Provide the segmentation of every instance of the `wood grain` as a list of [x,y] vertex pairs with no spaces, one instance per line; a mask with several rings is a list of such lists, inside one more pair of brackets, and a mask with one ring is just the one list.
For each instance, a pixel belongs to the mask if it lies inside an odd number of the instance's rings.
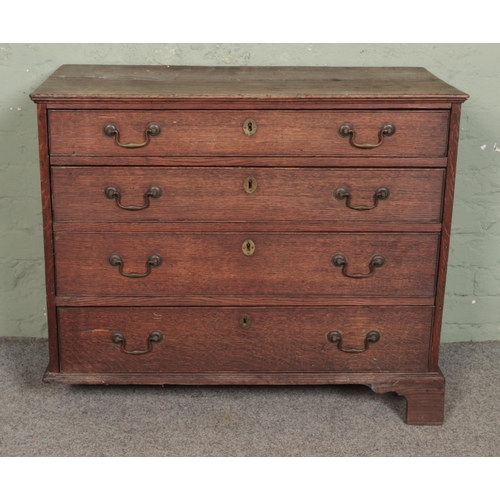
[[427,377],[416,377],[412,380],[405,378],[395,377],[391,380],[387,381],[375,381],[371,386],[374,391],[378,393],[393,392],[406,397],[407,401],[406,423],[410,425],[442,425],[444,421],[445,385],[445,380],[441,372],[440,371]]
[[[468,96],[421,68],[213,67],[68,65],[60,68],[30,95],[37,103],[46,268],[50,362],[44,381],[97,384],[366,384],[376,392],[395,392],[407,398],[407,423],[441,425],[444,415],[444,378],[437,367],[451,220],[461,104]],[[151,183],[161,184],[164,194],[143,211],[126,213],[103,195],[107,183],[120,187],[123,204],[139,204]],[[371,204],[374,189],[388,187],[392,195],[371,211],[356,212],[332,197],[335,187],[345,187],[352,193],[351,204]],[[122,142],[142,142],[148,123],[159,122],[163,132],[145,147],[124,149],[102,133],[104,124],[117,124]],[[376,143],[381,125],[392,121],[397,132],[373,149],[357,149],[337,132],[346,121],[354,127],[358,143]],[[145,349],[148,332],[161,328],[166,337],[146,355],[128,355],[109,339],[113,331],[123,331],[129,349]],[[376,253],[385,256],[386,264],[364,280],[347,277],[330,263],[334,253],[345,253],[350,273],[368,273],[370,260]],[[107,262],[110,253],[121,253],[125,272],[145,272],[147,256],[158,252],[164,261],[145,278],[126,278]],[[362,353],[345,353],[325,337],[332,328],[342,332],[345,348],[362,348],[367,331],[379,328],[382,339]],[[247,117],[256,120],[258,133],[248,138],[241,128]],[[253,194],[243,192],[243,179],[253,176],[259,185]],[[245,257],[240,246],[249,237],[256,243],[256,253]],[[251,329],[243,330],[237,322],[243,312],[252,317]]]
[[439,349],[441,333],[443,309],[444,305],[447,268],[449,249],[453,206],[454,194],[460,125],[461,105],[453,105],[450,117],[450,133],[448,157],[448,165],[446,173],[445,189],[443,203],[443,229],[440,243],[436,293],[436,308],[429,352],[429,370],[437,370],[439,358]]
[[49,347],[49,368],[51,372],[59,372],[59,366],[58,337],[57,326],[57,316],[55,304],[55,270],[52,225],[51,182],[48,148],[47,110],[45,104],[37,104],[37,117],[39,144],[39,157],[41,188],[42,210],[42,221],[44,240],[45,272],[46,300],[46,307]]
[[291,97],[295,102],[312,97],[349,99],[355,98],[386,99],[397,98],[400,102],[406,99],[439,99],[466,100],[467,95],[439,79],[424,68],[398,67],[270,67],[248,66],[243,67],[171,66],[93,65],[63,65],[30,95],[33,100],[72,99],[111,100],[144,99],[148,101],[173,99],[177,101],[199,99],[211,100],[223,97],[237,99],[248,97],[270,100]]
[[291,221],[227,222],[188,222],[184,221],[172,222],[153,222],[145,221],[129,222],[75,221],[53,222],[53,232],[75,232],[79,233],[110,232],[205,232],[308,232],[388,232],[437,233],[441,231],[441,223],[385,222],[346,222],[341,220],[327,221]]
[[407,398],[406,422],[411,425],[442,425],[444,418],[444,389],[445,381],[441,372],[418,373],[349,372],[305,373],[259,373],[237,372],[147,373],[55,373],[47,371],[44,376],[44,383],[55,383],[106,385],[110,384],[189,385],[294,385],[329,384],[361,384],[369,386],[377,393],[394,392]]
[[242,295],[217,295],[205,294],[206,295],[158,296],[142,296],[137,297],[131,296],[69,296],[59,295],[55,297],[56,305],[60,307],[69,306],[100,306],[141,307],[156,306],[160,307],[169,306],[379,306],[393,305],[398,306],[434,306],[434,297],[388,297],[370,296],[366,297],[352,296],[309,296],[301,294],[281,296],[257,295],[248,294]]
[[231,98],[197,98],[180,100],[173,98],[168,98],[160,100],[150,100],[142,98],[113,100],[107,99],[101,99],[75,98],[69,99],[36,98],[37,102],[46,104],[48,109],[90,109],[94,110],[127,109],[140,110],[191,109],[195,110],[204,109],[233,110],[237,109],[310,110],[371,109],[396,110],[437,109],[450,110],[453,102],[462,102],[463,99],[447,96],[423,99],[414,96],[403,101],[393,98],[383,100],[379,98],[344,98],[334,97],[294,99],[290,98],[281,98],[263,99],[246,96]]
[[[113,167],[107,168],[81,167],[53,167],[52,172],[54,222],[74,221],[99,222],[107,221],[127,223],[132,222],[204,222],[315,221],[343,221],[349,227],[351,222],[362,222],[370,224],[376,222],[421,222],[425,223],[440,222],[444,174],[443,169],[348,169],[316,169],[211,168]],[[104,189],[108,186],[119,188],[121,204],[139,206],[145,205],[144,196],[152,185],[160,187],[163,193],[160,198],[151,200],[147,209],[133,211],[120,208],[115,201],[104,197]],[[345,188],[350,192],[350,204],[370,206],[374,205],[374,193],[381,187],[386,187],[390,193],[386,200],[381,200],[373,210],[355,210],[347,207],[345,202],[334,197],[335,188]],[[257,187],[253,193],[246,193],[243,182],[250,176]]]
[[[391,233],[387,234],[261,233],[142,233],[138,234],[116,233],[57,233],[55,237],[57,295],[150,296],[173,295],[276,295],[301,294],[311,296],[398,296],[429,297],[434,295],[437,252],[439,236],[434,234]],[[330,259],[338,252],[347,256],[349,273],[368,273],[370,261],[375,254],[382,254],[386,260],[384,267],[377,269],[371,278],[355,279],[343,276],[341,269],[333,266]],[[124,272],[145,273],[148,256],[158,253],[163,259],[163,264],[145,278],[128,278],[120,275],[118,268],[109,265],[108,256],[115,253],[121,254],[124,262]],[[255,254],[248,256],[243,254],[242,243],[251,238],[256,245]]]
[[[449,113],[445,111],[290,111],[241,110],[156,111],[70,111],[49,111],[50,155],[91,156],[202,156],[210,155],[231,156],[359,156],[438,157],[446,154]],[[355,130],[357,143],[378,143],[380,128],[386,123],[393,123],[397,129],[394,135],[385,138],[382,145],[373,149],[362,149],[351,146],[348,138],[341,137],[338,132],[340,126],[349,122]],[[151,139],[145,147],[131,149],[120,147],[113,138],[104,135],[103,126],[113,123],[120,132],[120,143],[143,143],[148,124],[155,123],[161,127],[160,135]],[[257,132],[250,137],[245,135],[242,127],[247,118],[253,118],[257,124]]]
[[[427,368],[427,350],[432,318],[432,308],[419,307],[409,308],[260,308],[211,308],[63,308],[59,309],[60,344],[63,372],[221,372],[270,372],[377,371],[425,372]],[[148,332],[157,330],[163,332],[163,341],[153,345],[151,352],[140,355],[127,354],[111,341],[111,334],[117,330],[125,336],[127,350],[146,350]],[[343,349],[363,349],[366,334],[372,330],[378,330],[382,338],[362,353],[345,353],[327,339],[326,334],[332,330],[339,330],[344,336]],[[246,313],[251,320],[250,329],[244,330],[239,326],[239,317]]]
[[133,385],[139,384],[156,385],[301,385],[360,384],[368,386],[380,393],[390,392],[416,385],[421,382],[431,385],[443,383],[444,378],[440,372],[412,373],[384,372],[305,372],[265,373],[245,372],[241,371],[236,373],[229,372],[153,373],[128,373],[124,372],[108,373],[54,373],[46,371],[44,381],[48,383],[54,382],[80,384],[106,385],[110,384]]
[[193,167],[210,166],[264,167],[268,168],[279,167],[323,167],[330,168],[355,167],[382,168],[395,167],[402,168],[406,167],[413,168],[447,168],[447,157],[339,157],[300,156],[292,157],[265,156],[253,157],[226,157],[220,156],[196,157],[192,156],[160,157],[139,156],[135,157],[111,156],[51,156],[51,165],[70,166],[97,166],[103,168],[114,165],[141,166],[156,166]]

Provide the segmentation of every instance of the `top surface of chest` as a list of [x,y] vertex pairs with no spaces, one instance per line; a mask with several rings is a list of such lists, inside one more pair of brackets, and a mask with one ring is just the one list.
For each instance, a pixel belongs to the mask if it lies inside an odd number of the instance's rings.
[[63,65],[30,95],[33,100],[46,102],[62,100],[99,100],[170,101],[224,99],[240,101],[264,99],[268,100],[317,99],[321,101],[336,100],[400,100],[465,101],[467,95],[439,79],[423,68],[399,67],[257,67],[149,66]]

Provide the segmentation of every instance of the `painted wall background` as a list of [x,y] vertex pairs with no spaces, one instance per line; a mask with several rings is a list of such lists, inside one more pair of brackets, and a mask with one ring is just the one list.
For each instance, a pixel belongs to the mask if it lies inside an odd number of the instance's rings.
[[192,44],[0,44],[0,336],[46,336],[43,254],[35,104],[29,98],[29,93],[62,64],[72,63],[91,64],[244,65],[361,66],[423,66],[442,79],[472,96],[463,105],[457,179],[442,340],[446,342],[463,341],[500,340],[500,66],[500,44]]

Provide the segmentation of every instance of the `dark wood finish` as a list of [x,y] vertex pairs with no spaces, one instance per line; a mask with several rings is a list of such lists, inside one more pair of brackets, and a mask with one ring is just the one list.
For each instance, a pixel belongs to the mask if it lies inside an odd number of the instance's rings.
[[253,295],[248,294],[242,295],[207,295],[157,296],[128,297],[116,296],[71,296],[57,295],[56,300],[56,306],[122,306],[137,307],[156,306],[160,307],[167,306],[266,306],[373,306],[395,305],[400,306],[434,306],[434,296],[428,297],[373,297],[345,296],[310,296],[289,294],[285,296]]
[[[104,169],[89,167],[54,167],[52,171],[54,222],[75,221],[110,221],[117,222],[154,221],[163,222],[182,221],[221,222],[302,221],[342,221],[355,228],[350,222],[392,222],[396,223],[417,222],[440,222],[444,171],[440,169],[356,169],[344,170],[340,169],[256,168],[177,168],[111,167]],[[135,211],[125,210],[103,195],[105,187],[114,186],[120,191],[122,204],[140,206],[144,204],[144,195],[152,185],[161,187],[162,196],[151,200],[147,208]],[[389,197],[379,202],[373,210],[359,211],[348,208],[344,202],[334,198],[334,190],[340,187],[349,189],[352,204],[372,205],[374,194],[381,186],[389,188]],[[247,193],[243,187],[246,177],[252,177],[257,187],[253,193]]]
[[436,299],[436,306],[434,322],[429,352],[429,368],[432,370],[438,370],[439,349],[445,293],[446,278],[450,239],[456,170],[461,109],[460,105],[453,105],[450,117],[450,133],[448,157],[443,205],[443,227],[440,244],[438,269],[437,276]]
[[406,423],[414,425],[442,425],[444,418],[444,378],[440,372],[433,372],[421,374],[395,373],[379,373],[375,372],[363,373],[350,372],[344,373],[329,372],[325,373],[230,373],[226,372],[204,373],[60,373],[53,373],[46,371],[43,382],[49,383],[54,382],[72,384],[106,385],[110,384],[187,385],[279,385],[360,384],[370,386],[376,393],[394,392],[407,398]]
[[[274,295],[301,294],[311,296],[399,296],[428,297],[434,295],[439,236],[434,234],[391,233],[387,234],[259,233],[254,235],[246,233],[94,233],[57,233],[55,237],[57,294],[62,295],[154,296],[171,295]],[[349,272],[366,273],[372,256],[379,254],[385,257],[387,263],[370,278],[356,279],[345,277],[340,269],[333,266],[330,259],[339,252],[347,256]],[[112,254],[120,254],[124,261],[124,272],[145,272],[148,256],[155,254],[162,256],[163,264],[145,278],[130,279],[122,276],[116,267],[109,266],[108,257]],[[243,253],[242,244],[247,239],[252,239],[257,247],[250,257]]]
[[450,100],[463,101],[469,96],[442,81],[423,68],[402,67],[398,68],[378,67],[262,67],[251,66],[241,67],[172,66],[63,65],[30,95],[35,100],[89,100],[93,102],[101,100],[141,100],[180,101],[198,99],[210,102],[217,98],[239,100],[251,98],[267,100],[289,98],[295,103],[311,98],[324,99],[378,99],[384,101],[397,98],[400,105],[405,99],[428,100]]
[[52,372],[59,372],[59,366],[58,339],[57,326],[57,318],[55,304],[55,273],[52,222],[51,185],[50,166],[48,152],[48,145],[47,112],[46,105],[42,104],[37,104],[37,117],[39,144],[39,157],[41,188],[42,208],[42,221],[44,240],[45,270],[46,294],[46,309],[48,333],[49,345],[49,370]]
[[117,157],[113,156],[107,157],[53,156],[50,163],[54,166],[97,166],[105,168],[110,165],[151,166],[177,166],[188,167],[217,166],[275,167],[325,167],[329,168],[354,167],[383,168],[392,167],[429,168],[427,167],[445,168],[447,164],[447,157],[377,157],[300,157],[272,157],[268,156],[256,157],[167,157],[149,157],[145,156],[137,157]]
[[[427,353],[432,317],[432,308],[424,307],[402,308],[274,308],[150,308],[60,308],[59,313],[61,371],[66,372],[239,372],[309,372],[376,371],[425,372],[427,368]],[[381,338],[363,353],[345,353],[327,339],[327,332],[337,329],[343,333],[343,348],[358,348],[363,346],[366,332],[377,329]],[[145,350],[147,336],[150,331],[161,331],[164,338],[147,353],[142,355],[127,354],[111,341],[111,334],[121,332],[127,341],[127,350]],[[240,327],[239,318],[246,313],[252,322],[248,330]]]
[[[186,222],[182,221],[176,222],[104,222],[100,221],[80,222],[70,221],[53,223],[53,232],[75,232],[80,233],[91,232],[131,232],[135,233],[146,232],[207,232],[231,232],[244,231],[249,233],[260,232],[357,232],[402,232],[402,226],[400,222],[357,222],[354,226],[353,222],[345,222],[340,220],[332,221],[290,221],[226,222]],[[441,223],[404,223],[404,232],[421,233],[439,233],[441,229]]]
[[[38,105],[48,305],[50,363],[44,381],[93,384],[366,384],[377,392],[395,392],[407,398],[407,423],[441,425],[444,407],[444,379],[437,366],[450,229],[461,104],[468,96],[420,68],[351,68],[104,66],[63,66],[31,95]],[[117,207],[117,200],[103,197],[108,181],[120,187],[120,204],[149,207],[136,212]],[[107,122],[118,126],[121,143],[149,143],[142,148],[122,148],[102,131]],[[145,190],[161,180],[162,196],[145,197]],[[339,136],[339,127],[348,122],[354,129],[356,138]],[[147,140],[145,129],[156,120],[162,132]],[[258,131],[249,136],[242,130],[245,120],[253,119]],[[381,128],[392,121],[397,132],[389,137],[379,135]],[[332,256],[344,253],[348,266],[333,267]],[[163,258],[161,267],[145,267],[154,252]],[[246,194],[243,182],[250,175],[259,188]],[[351,141],[381,145],[367,150],[355,147]],[[144,278],[129,278],[121,274],[151,272]],[[376,205],[375,209],[359,211],[346,206]],[[109,254],[121,253],[110,262],[124,262],[123,267],[110,266]],[[372,274],[369,278],[350,278],[343,274]],[[381,262],[386,259],[383,268],[369,267],[369,262]],[[57,333],[56,317],[60,319],[60,340]]]
[[210,99],[198,99],[151,101],[144,98],[138,99],[112,101],[106,100],[73,99],[68,100],[37,99],[37,102],[44,103],[51,109],[89,109],[94,110],[101,109],[105,110],[116,109],[122,110],[127,109],[136,110],[143,109],[147,110],[186,109],[225,109],[229,110],[240,109],[267,109],[302,110],[377,109],[387,110],[392,109],[414,109],[449,110],[453,102],[461,102],[458,98],[450,102],[441,99],[431,100],[424,100],[416,98],[410,98],[404,101],[394,99],[380,100],[375,99],[339,98],[323,99],[309,98],[298,101],[291,99],[271,99],[267,100],[251,98]]
[[[333,156],[395,156],[402,157],[425,156],[444,156],[446,152],[449,115],[447,111],[269,111],[256,110],[142,111],[61,111],[49,111],[50,155],[97,156],[202,156],[210,155],[229,156]],[[343,123],[350,123],[355,130],[359,142],[378,142],[378,135],[382,126],[389,122],[395,125],[397,133],[385,139],[382,145],[373,149],[361,149],[350,144],[349,140],[339,135],[338,130]],[[145,131],[150,123],[159,124],[162,132],[144,147],[131,149],[118,146],[114,139],[106,136],[102,129],[108,124],[115,124],[120,133],[120,143],[143,143]],[[249,138],[243,131],[243,124],[248,117],[254,119],[258,127],[257,132]]]
[[439,372],[424,378],[415,377],[412,381],[405,377],[395,377],[390,381],[376,382],[370,385],[376,393],[395,392],[401,396],[405,396],[407,401],[406,423],[412,425],[442,425],[444,420],[444,398],[445,380],[441,373]]
[[370,372],[360,373],[356,372],[296,373],[292,372],[282,373],[250,373],[242,371],[238,373],[224,372],[163,373],[127,373],[123,372],[115,373],[53,373],[46,371],[44,378],[44,382],[60,382],[76,384],[109,385],[107,384],[128,385],[142,384],[153,385],[304,385],[320,385],[341,384],[345,385],[360,384],[375,388],[377,393],[396,392],[396,388],[403,389],[422,381],[431,384],[443,379],[442,374],[434,372],[424,373]]

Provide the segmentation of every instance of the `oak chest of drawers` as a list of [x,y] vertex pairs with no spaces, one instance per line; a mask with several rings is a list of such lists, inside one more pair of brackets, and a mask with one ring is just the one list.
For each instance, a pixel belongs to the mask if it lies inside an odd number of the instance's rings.
[[61,67],[31,95],[38,108],[50,356],[45,381],[97,384],[365,384],[377,392],[394,391],[407,398],[407,423],[438,424],[443,422],[444,379],[437,365],[451,219],[461,104],[468,96],[438,79],[422,68],[390,68],[87,66],[75,65]]

